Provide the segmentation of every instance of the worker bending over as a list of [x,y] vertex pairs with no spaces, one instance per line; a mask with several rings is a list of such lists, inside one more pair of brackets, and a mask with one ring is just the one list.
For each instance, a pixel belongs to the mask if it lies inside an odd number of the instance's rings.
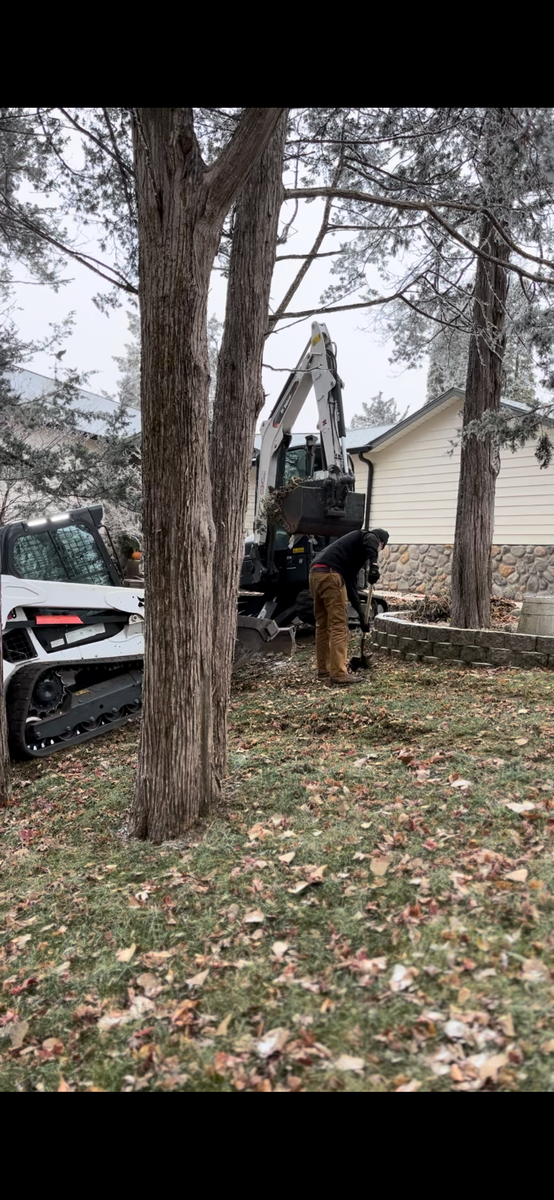
[[358,681],[358,677],[348,672],[347,667],[348,639],[349,635],[347,613],[347,605],[349,601],[357,612],[363,633],[369,631],[361,606],[357,589],[357,576],[369,559],[369,585],[375,584],[379,578],[377,563],[379,552],[389,540],[388,531],[378,528],[370,531],[355,531],[336,540],[319,553],[313,561],[310,572],[310,588],[313,599],[316,624],[316,649],[318,678],[329,678],[336,686],[347,686]]

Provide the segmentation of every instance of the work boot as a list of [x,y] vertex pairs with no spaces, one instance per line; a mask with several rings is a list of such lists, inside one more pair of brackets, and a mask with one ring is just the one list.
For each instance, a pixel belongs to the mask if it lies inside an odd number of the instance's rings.
[[320,680],[327,680],[329,677],[329,673],[326,669],[325,671],[318,670],[317,677]]
[[333,686],[342,687],[347,687],[355,684],[359,684],[362,680],[362,677],[358,675],[350,673],[344,676],[333,678],[331,675],[330,681]]

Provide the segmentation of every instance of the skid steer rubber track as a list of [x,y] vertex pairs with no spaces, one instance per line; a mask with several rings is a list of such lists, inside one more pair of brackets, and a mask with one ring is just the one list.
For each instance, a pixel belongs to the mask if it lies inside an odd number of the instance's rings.
[[89,686],[73,693],[67,692],[61,709],[42,718],[30,715],[34,690],[41,675],[50,676],[55,669],[44,665],[22,668],[15,673],[9,688],[6,704],[10,755],[17,759],[37,759],[70,747],[117,728],[140,714],[142,673],[139,663],[118,664],[117,672],[111,664],[96,664],[97,679],[90,682]]

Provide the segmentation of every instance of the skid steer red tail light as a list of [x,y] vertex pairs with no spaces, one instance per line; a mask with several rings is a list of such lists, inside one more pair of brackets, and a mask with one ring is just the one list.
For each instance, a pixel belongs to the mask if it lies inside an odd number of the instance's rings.
[[72,614],[58,614],[56,615],[37,615],[35,619],[36,625],[51,625],[55,626],[62,625],[83,625],[82,619],[78,615]]

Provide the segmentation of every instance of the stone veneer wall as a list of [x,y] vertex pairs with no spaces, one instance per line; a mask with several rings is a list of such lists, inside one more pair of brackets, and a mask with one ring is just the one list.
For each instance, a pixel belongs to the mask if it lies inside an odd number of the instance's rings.
[[[403,544],[399,545],[388,545],[381,554],[379,564],[381,575],[379,587],[402,592],[437,593],[450,589],[453,544]],[[493,594],[511,599],[522,600],[524,593],[539,593],[554,594],[554,546],[530,545],[493,545],[491,549],[493,572]]]

